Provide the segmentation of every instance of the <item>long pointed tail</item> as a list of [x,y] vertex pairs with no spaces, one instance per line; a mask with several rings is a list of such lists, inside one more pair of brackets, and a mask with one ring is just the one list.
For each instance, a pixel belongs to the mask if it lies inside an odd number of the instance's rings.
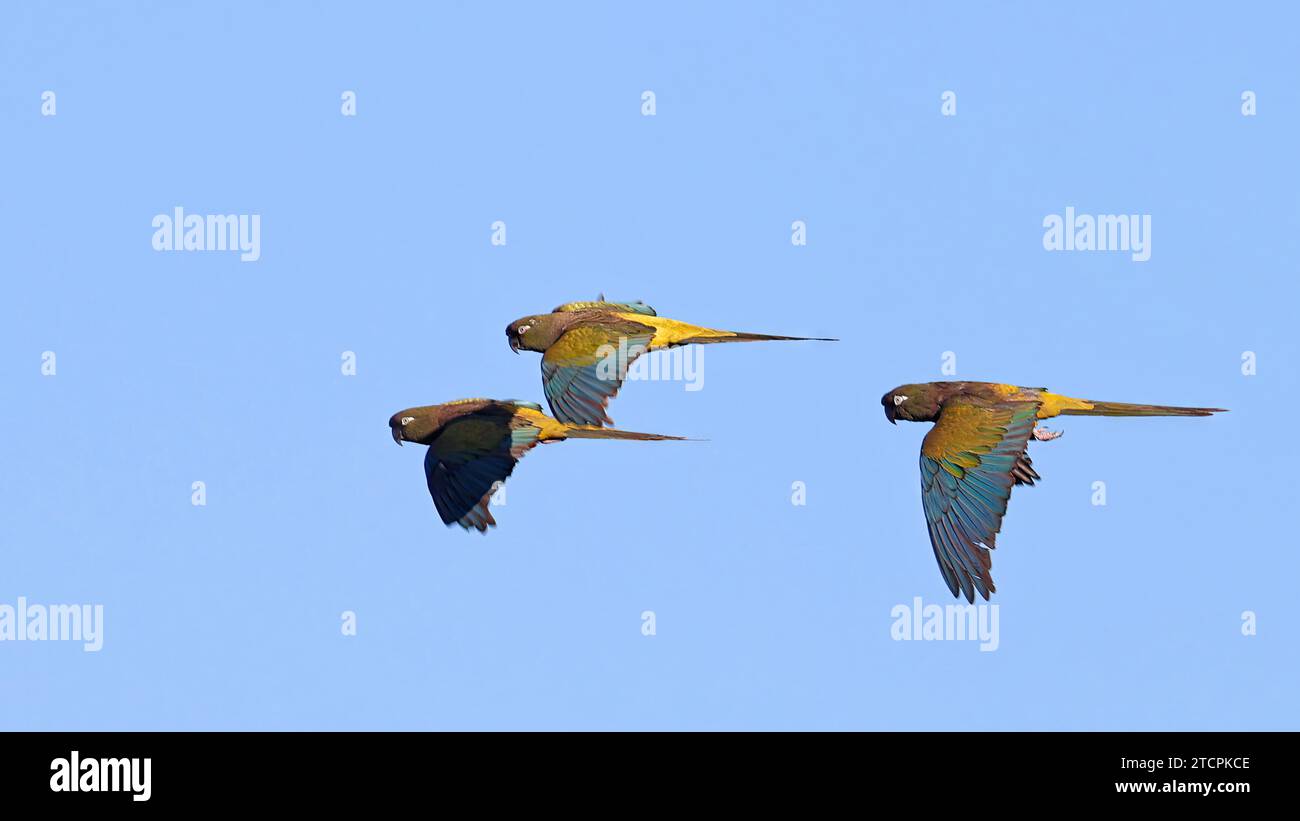
[[760,341],[820,341],[839,342],[836,338],[801,337],[724,331],[714,331],[709,334],[689,337],[682,340],[680,344],[697,344]]
[[1207,416],[1220,412],[1226,412],[1226,409],[1168,406],[1083,400],[1080,407],[1063,408],[1060,415],[1115,416]]
[[565,437],[570,438],[601,439],[615,439],[648,441],[669,440],[686,441],[685,437],[629,431],[611,428],[605,428],[583,425],[567,425],[565,429]]

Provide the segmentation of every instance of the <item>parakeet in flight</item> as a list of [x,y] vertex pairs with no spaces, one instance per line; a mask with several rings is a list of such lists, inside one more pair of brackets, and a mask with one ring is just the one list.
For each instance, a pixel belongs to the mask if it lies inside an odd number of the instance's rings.
[[523,454],[536,445],[572,438],[646,440],[682,440],[678,437],[562,423],[544,414],[538,404],[513,400],[465,399],[436,405],[411,408],[395,413],[389,421],[392,437],[397,443],[412,442],[428,446],[424,464],[428,488],[440,517],[445,524],[459,523],[463,528],[484,532],[496,523],[488,508],[495,483],[505,481]]
[[767,335],[710,329],[658,316],[655,310],[641,302],[606,302],[602,295],[597,301],[565,303],[552,312],[517,319],[506,328],[509,345],[517,353],[521,350],[542,352],[541,369],[545,395],[552,413],[560,422],[596,426],[613,424],[604,409],[622,386],[630,363],[645,352],[692,344],[778,340],[819,341],[838,341],[833,339]]
[[1224,409],[1163,406],[1084,400],[1051,393],[1046,389],[977,382],[938,382],[900,386],[881,397],[887,419],[936,423],[923,440],[920,460],[922,500],[933,551],[947,586],[955,597],[962,594],[973,604],[976,590],[987,600],[995,588],[990,572],[991,556],[1013,485],[1033,485],[1039,478],[1026,451],[1030,439],[1049,441],[1062,435],[1037,426],[1037,420],[1063,415],[1120,416],[1208,416]]

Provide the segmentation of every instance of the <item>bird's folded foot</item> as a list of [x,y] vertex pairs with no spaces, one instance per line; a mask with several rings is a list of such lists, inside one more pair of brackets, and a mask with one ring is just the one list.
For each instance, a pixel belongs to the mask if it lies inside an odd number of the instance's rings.
[[1063,435],[1063,431],[1053,431],[1040,427],[1033,428],[1033,438],[1038,441],[1050,441],[1059,438]]

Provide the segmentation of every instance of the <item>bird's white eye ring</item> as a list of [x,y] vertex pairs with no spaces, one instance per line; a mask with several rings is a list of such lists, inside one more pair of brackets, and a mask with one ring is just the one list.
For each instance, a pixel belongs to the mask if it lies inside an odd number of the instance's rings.
[[518,330],[518,334],[521,336],[526,333],[531,329],[531,325],[523,325]]
[[908,396],[899,395],[895,395],[893,400],[896,407],[902,404],[908,400]]
[[405,427],[410,422],[414,421],[414,417],[408,417],[401,417],[400,424]]

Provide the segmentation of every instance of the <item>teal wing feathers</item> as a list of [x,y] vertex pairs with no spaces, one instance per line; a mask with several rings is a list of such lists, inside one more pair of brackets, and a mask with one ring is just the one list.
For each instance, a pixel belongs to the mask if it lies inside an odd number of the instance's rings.
[[555,308],[553,313],[595,309],[613,310],[650,316],[657,316],[656,310],[641,301],[629,302],[612,302],[600,300],[598,301],[583,301],[566,303]]
[[946,584],[954,596],[962,595],[973,603],[976,590],[985,600],[995,588],[991,575],[991,556],[1013,486],[1039,479],[1024,452],[1033,430],[1038,407],[1036,403],[1011,403],[993,406],[960,401],[945,406],[923,445],[920,460],[922,499],[932,548]]
[[586,327],[567,331],[546,353],[540,361],[544,392],[553,416],[560,421],[569,424],[600,426],[613,424],[606,411],[608,403],[620,390],[625,380],[627,369],[636,358],[646,351],[653,338],[653,332],[625,336],[615,330],[595,327]]
[[452,422],[430,443],[424,463],[428,488],[439,516],[445,524],[457,523],[467,529],[476,529],[482,532],[496,523],[488,508],[495,485],[507,479],[524,452],[539,443],[540,429],[510,416],[472,414]]

